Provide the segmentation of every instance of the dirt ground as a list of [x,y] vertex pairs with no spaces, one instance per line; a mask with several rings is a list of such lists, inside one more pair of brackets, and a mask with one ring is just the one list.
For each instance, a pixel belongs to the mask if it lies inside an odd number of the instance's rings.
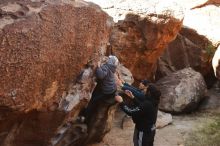
[[[173,116],[173,123],[161,129],[157,129],[154,146],[184,146],[184,141],[187,136],[187,134],[200,124],[206,121],[210,118],[210,116],[204,113],[197,113],[195,114],[184,115],[178,116]],[[127,119],[124,124],[124,128],[122,130],[121,126],[121,122],[124,115],[125,114],[118,110],[115,116],[116,118],[112,126],[112,130],[106,135],[103,141],[103,142],[96,144],[90,145],[93,146],[133,146],[132,138],[134,126],[131,119]]]

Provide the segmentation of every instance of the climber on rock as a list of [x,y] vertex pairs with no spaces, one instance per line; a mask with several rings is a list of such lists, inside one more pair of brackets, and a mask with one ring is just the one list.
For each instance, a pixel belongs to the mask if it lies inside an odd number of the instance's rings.
[[104,99],[108,98],[112,98],[114,99],[117,88],[115,77],[116,69],[119,63],[118,58],[115,56],[110,55],[106,63],[102,65],[101,66],[99,62],[95,73],[97,80],[97,84],[92,94],[92,96],[85,110],[83,111],[82,116],[83,116],[87,119],[90,115],[92,113],[92,109],[96,106],[98,101]]
[[159,102],[161,93],[160,92],[156,87],[156,86],[146,80],[143,80],[140,84],[138,89],[130,85],[124,83],[120,83],[120,81],[117,81],[125,92],[126,95],[131,98],[134,104],[131,106],[124,102],[123,98],[119,95],[115,96],[115,100],[120,103],[120,106],[123,111],[128,115],[132,117],[132,119],[135,124],[135,128],[134,132],[133,137],[134,146],[153,146],[154,139],[155,133],[155,125],[157,117],[158,107]]

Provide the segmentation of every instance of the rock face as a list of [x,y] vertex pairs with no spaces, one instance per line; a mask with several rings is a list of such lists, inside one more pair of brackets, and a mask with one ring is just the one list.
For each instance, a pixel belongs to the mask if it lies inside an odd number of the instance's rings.
[[[204,0],[200,2],[199,1],[195,1],[196,4],[191,3],[189,0],[184,0],[184,1],[180,1],[182,2],[184,7],[185,7],[187,10],[189,5],[184,5],[184,2],[188,1],[188,3],[194,4],[190,7],[193,8],[194,6],[198,6],[206,2],[207,5],[203,5],[203,7],[190,10],[186,11],[184,20],[183,22],[184,26],[186,26],[197,31],[198,34],[203,35],[207,38],[212,42],[214,46],[217,46],[218,43],[220,43],[220,35],[218,35],[220,32],[220,27],[219,29],[220,21],[219,16],[220,10],[219,6],[220,2],[217,0]],[[196,21],[191,21],[194,20]]]
[[[114,26],[113,30],[110,35],[113,20],[96,5],[79,0],[75,1],[69,0],[1,0],[0,5],[0,119],[0,145],[9,146],[45,146],[49,145],[56,146],[86,145],[89,143],[101,141],[104,135],[110,130],[115,110],[115,105],[113,99],[108,99],[98,103],[94,111],[92,118],[90,118],[87,125],[77,122],[76,118],[81,109],[86,106],[90,98],[95,85],[93,72],[97,62],[102,59],[105,53],[107,44],[110,40],[110,51],[118,56],[121,62],[131,70],[134,75],[135,79],[153,78],[156,67],[157,58],[161,55],[168,43],[174,40],[182,25],[183,15],[181,9],[171,10],[170,6],[175,6],[167,2],[158,4],[153,1],[129,0],[111,4],[104,8],[117,22]],[[123,68],[120,72],[128,80],[134,81],[129,71]],[[184,85],[180,84],[174,92],[179,93]],[[192,104],[187,104],[183,111],[190,109]],[[194,93],[190,99],[194,101]],[[188,94],[188,88],[183,88]],[[194,91],[194,84],[192,84]]]
[[187,112],[193,111],[198,105],[200,101],[205,95],[207,88],[206,90],[206,85],[204,80],[201,74],[195,71],[191,68],[187,68],[182,70],[181,70],[171,74],[161,79],[157,82],[157,84],[162,94],[160,103],[159,108],[164,111],[176,113]]
[[76,79],[76,77],[84,67],[88,60],[93,57],[99,57],[99,55],[95,55],[99,48],[103,47],[108,40],[109,26],[109,17],[94,5],[89,5],[83,2],[73,2],[68,0],[63,2],[59,1],[53,2],[49,1],[44,3],[40,2],[34,2],[26,1],[17,3],[13,1],[1,2],[1,21],[11,21],[11,23],[1,27],[0,35],[1,41],[0,50],[1,48],[1,77],[0,84],[1,105],[12,107],[19,107],[25,110],[38,109],[45,107],[50,103],[59,101],[64,91],[67,91],[70,81]]
[[158,79],[165,75],[180,69],[187,67],[191,67],[202,74],[205,78],[208,87],[210,87],[216,79],[214,78],[213,71],[210,66],[211,60],[213,56],[216,49],[220,42],[220,28],[219,29],[220,21],[219,16],[220,10],[219,6],[220,2],[219,0],[184,0],[180,1],[176,1],[176,3],[181,5],[184,10],[184,17],[183,26],[184,26],[180,32],[175,40],[170,44],[166,50],[166,52],[160,60],[156,77]]
[[[65,120],[74,119],[83,106],[88,102],[95,84],[93,78],[93,67],[103,55],[109,38],[109,34],[111,29],[112,19],[96,5],[82,1],[60,0],[53,1],[49,0],[42,1],[18,0],[2,0],[0,3],[0,94],[0,123],[0,144],[6,146],[30,146],[49,145],[50,138],[53,137],[56,130]],[[102,109],[110,112],[106,106]],[[57,112],[58,109],[66,112]],[[32,110],[38,110],[33,113]]]
[[131,72],[130,73],[130,69],[129,71],[125,66],[124,67],[121,63],[118,68],[118,72],[121,73],[119,75],[126,83],[131,84],[134,82],[134,79]]
[[[176,21],[171,18],[164,18],[158,25],[150,21],[151,18],[147,19],[148,18],[142,19],[139,16],[131,15],[123,22],[117,24],[113,31],[111,38],[111,42],[114,52],[119,56],[121,61],[125,64],[125,66],[129,68],[134,76],[135,79],[140,80],[144,78],[152,79],[156,68],[156,62],[158,57],[160,56],[164,49],[166,44],[167,44],[173,39],[174,39],[181,25],[181,21]],[[174,30],[168,29],[170,28],[177,28]],[[167,27],[171,25],[172,27]]]
[[211,64],[211,60],[213,55],[215,51],[215,48],[209,40],[204,36],[200,35],[194,30],[187,28],[183,27],[181,31],[179,33],[174,41],[169,44],[164,53],[159,59],[158,62],[158,66],[157,70],[156,79],[158,79],[178,70],[183,69],[187,67],[191,67],[195,70],[199,72],[204,76],[207,83],[211,81],[212,77],[214,77],[213,71],[210,64]]
[[[87,124],[75,121],[60,126],[56,133],[56,135],[52,138],[51,142],[52,146],[58,146],[69,145],[73,146],[78,145],[82,146],[86,145],[90,143],[96,143],[102,141],[102,140],[106,133],[108,133],[111,129],[117,104],[115,104],[115,100],[111,98],[106,98],[97,102],[95,108],[90,111],[94,114],[87,119]],[[120,64],[117,69],[118,69],[118,73],[120,74],[120,77],[128,83],[133,83],[133,78],[131,72],[126,68],[122,65]],[[71,93],[67,98],[63,100],[62,105],[63,109],[68,109],[68,107],[72,107],[72,102],[70,101],[74,101],[74,97]],[[82,80],[79,82],[88,82],[88,81],[87,77]],[[83,103],[82,101],[81,104]]]
[[111,36],[110,41],[112,51],[117,55],[122,63],[131,71],[133,75],[136,80],[140,80],[144,78],[152,79],[153,78],[156,67],[157,58],[161,55],[165,48],[167,44],[174,40],[179,30],[181,29],[183,17],[183,14],[180,7],[174,7],[177,9],[172,9],[174,5],[169,3],[157,3],[153,1],[137,0],[115,1],[113,0],[111,4],[106,3],[105,5],[99,1],[95,0],[87,0],[100,3],[102,7],[109,15],[113,17],[116,23]]
[[93,109],[93,114],[91,118],[89,119],[88,124],[76,122],[71,123],[68,125],[62,125],[62,129],[61,127],[55,137],[54,136],[51,142],[52,146],[80,146],[86,146],[91,143],[94,143],[101,142],[106,133],[110,131],[116,107],[116,105],[114,101],[110,100],[105,100],[98,103],[97,104],[95,109]]

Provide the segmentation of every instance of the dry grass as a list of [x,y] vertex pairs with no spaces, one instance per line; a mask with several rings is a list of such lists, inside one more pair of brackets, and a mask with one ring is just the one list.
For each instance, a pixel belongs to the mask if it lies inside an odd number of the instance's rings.
[[[216,118],[208,120],[206,123],[202,124],[202,126],[198,128],[191,133],[189,135],[187,139],[185,145],[188,146],[220,146],[220,115],[217,115]],[[198,124],[200,124],[199,122]]]

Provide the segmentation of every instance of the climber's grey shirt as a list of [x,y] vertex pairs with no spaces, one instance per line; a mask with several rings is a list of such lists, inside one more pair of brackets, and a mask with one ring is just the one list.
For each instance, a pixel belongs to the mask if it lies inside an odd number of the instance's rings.
[[114,64],[109,64],[109,62],[105,64],[100,67],[99,66],[96,70],[96,77],[101,80],[101,88],[104,94],[110,94],[114,92],[115,92],[117,87],[116,86],[114,74],[116,71],[116,67],[118,67]]

